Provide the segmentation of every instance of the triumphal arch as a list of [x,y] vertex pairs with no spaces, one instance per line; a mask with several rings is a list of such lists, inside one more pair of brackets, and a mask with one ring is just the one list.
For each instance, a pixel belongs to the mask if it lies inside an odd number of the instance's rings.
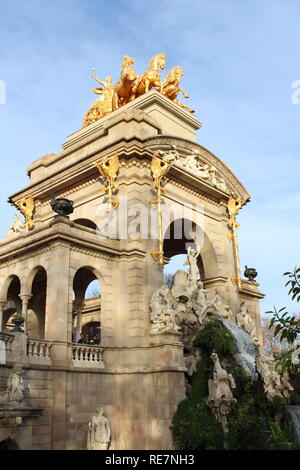
[[[10,197],[8,201],[20,211],[0,245],[0,380],[0,440],[23,449],[86,449],[90,421],[97,408],[101,407],[100,419],[109,421],[109,436],[97,448],[124,449],[172,449],[171,422],[178,403],[186,396],[185,375],[193,360],[192,334],[211,316],[218,315],[236,322],[241,309],[247,313],[256,341],[261,342],[259,300],[262,296],[250,269],[247,280],[240,277],[237,212],[249,201],[250,195],[225,162],[197,143],[196,132],[201,126],[192,109],[178,100],[180,92],[187,99],[187,93],[179,87],[183,69],[175,66],[162,78],[166,61],[165,54],[158,54],[150,60],[146,73],[136,76],[133,58],[125,56],[119,80],[113,85],[111,76],[101,81],[93,69],[93,78],[101,85],[93,90],[99,96],[84,116],[82,128],[69,136],[58,154],[49,153],[28,166],[29,185]],[[77,343],[87,314],[101,325],[101,341],[93,344]],[[187,254],[186,268],[178,269],[171,282],[164,283],[163,268],[174,255]],[[101,287],[100,293],[89,305],[85,297],[88,284],[97,279]],[[19,377],[18,394],[12,391],[13,380]]]

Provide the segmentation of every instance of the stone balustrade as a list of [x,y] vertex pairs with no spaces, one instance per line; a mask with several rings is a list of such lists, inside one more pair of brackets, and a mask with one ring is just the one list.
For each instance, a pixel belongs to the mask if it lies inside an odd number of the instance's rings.
[[[60,347],[69,348],[69,359],[72,365],[76,367],[87,368],[105,368],[102,355],[103,351],[103,347],[92,345],[70,343],[61,343],[53,342],[42,339],[30,338],[23,334],[17,336],[14,334],[0,333],[0,364],[4,364],[18,362],[30,364],[55,365],[55,354],[54,349],[58,343]],[[53,352],[51,353],[52,348]]]
[[72,351],[73,365],[79,367],[87,367],[104,368],[104,363],[102,357],[103,348],[96,346],[92,346],[80,344],[72,344]]
[[52,343],[48,341],[39,339],[34,339],[28,338],[27,343],[27,353],[29,360],[29,362],[40,363],[51,363],[50,348],[51,350],[52,344]]
[[4,364],[11,361],[11,349],[12,343],[14,339],[14,335],[12,334],[0,333],[0,364]]

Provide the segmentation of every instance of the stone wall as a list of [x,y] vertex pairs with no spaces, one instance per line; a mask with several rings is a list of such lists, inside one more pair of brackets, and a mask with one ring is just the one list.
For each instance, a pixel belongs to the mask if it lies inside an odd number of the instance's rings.
[[[96,372],[42,370],[30,368],[26,370],[24,377],[26,386],[25,397],[27,403],[31,408],[43,408],[42,416],[33,418],[23,418],[23,424],[18,427],[15,440],[21,450],[86,450],[88,424],[98,405],[103,405],[105,415],[109,421],[112,433],[110,450],[151,449],[172,449],[171,433],[169,427],[178,402],[183,398],[184,382],[184,376],[183,372],[130,373],[116,374]],[[10,368],[6,367],[0,367],[0,377],[1,391],[5,390]]]

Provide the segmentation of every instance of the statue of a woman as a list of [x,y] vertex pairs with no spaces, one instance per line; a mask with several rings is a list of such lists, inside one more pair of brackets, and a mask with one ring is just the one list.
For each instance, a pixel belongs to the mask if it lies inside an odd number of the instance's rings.
[[104,407],[97,407],[97,413],[94,415],[89,423],[89,429],[88,433],[87,446],[88,450],[107,450],[110,444],[111,432],[109,424],[108,419],[103,416],[104,411]]
[[15,364],[10,375],[8,379],[8,385],[7,389],[8,401],[11,403],[16,403],[21,404],[24,400],[24,390],[25,388],[23,376],[24,371],[21,365]]

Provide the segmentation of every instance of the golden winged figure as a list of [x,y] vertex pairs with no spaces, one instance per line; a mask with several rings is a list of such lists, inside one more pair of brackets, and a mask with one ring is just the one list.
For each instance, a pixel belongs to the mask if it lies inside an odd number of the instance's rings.
[[243,204],[241,200],[239,198],[237,199],[232,198],[234,197],[230,197],[228,201],[228,212],[230,217],[229,224],[229,225],[233,225],[235,222],[235,217],[241,208]]
[[15,203],[16,206],[24,216],[25,218],[25,225],[28,229],[32,227],[33,225],[33,215],[35,207],[35,205],[34,201],[32,197],[28,197],[30,198],[25,198]]
[[103,157],[101,161],[95,164],[101,174],[108,179],[113,184],[117,176],[118,171],[120,166],[118,155],[117,153],[112,157]]
[[[162,159],[158,158],[154,153],[151,164],[151,169],[154,180],[154,186],[156,189],[160,188],[161,181],[162,179],[169,170],[171,166],[167,157],[163,157]],[[161,188],[162,193],[164,190],[164,188]]]
[[114,198],[112,196],[113,191],[117,190],[118,188],[116,181],[117,176],[120,166],[119,158],[117,153],[112,157],[103,157],[101,161],[94,164],[97,168],[102,176],[107,179],[108,183],[103,192],[108,194],[109,202],[113,207],[117,208],[119,204],[117,200]]

